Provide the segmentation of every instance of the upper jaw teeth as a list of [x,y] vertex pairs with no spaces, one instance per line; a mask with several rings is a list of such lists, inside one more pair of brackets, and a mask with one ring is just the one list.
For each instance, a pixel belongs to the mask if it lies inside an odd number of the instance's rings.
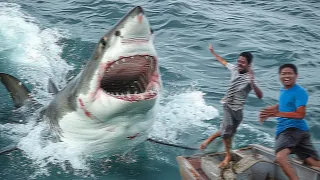
[[[151,90],[148,86],[152,87],[153,85],[149,84],[150,78],[152,79],[153,73],[155,73],[156,64],[156,60],[153,56],[149,55],[134,55],[136,56],[121,57],[116,61],[111,63],[105,70],[103,76],[104,76],[101,81],[101,86],[107,94],[114,96],[125,96],[136,95],[140,94],[140,95],[153,93],[157,93],[157,88],[152,88]],[[129,66],[132,64],[133,60],[139,60],[140,65],[136,67],[140,69],[138,73],[130,69],[131,79],[122,83],[115,78],[113,80],[112,78],[108,79],[108,77],[116,76],[116,72],[118,72],[122,68],[128,71]],[[126,71],[123,73],[127,73]],[[111,86],[108,85],[111,84]]]
[[129,98],[133,97],[137,98],[141,100],[151,95],[156,95],[158,91],[152,88],[152,90],[149,90],[145,92],[141,93],[135,92],[135,94],[133,94],[130,92],[124,93],[126,92],[122,93],[112,92],[113,93],[107,92],[107,94],[118,98]]

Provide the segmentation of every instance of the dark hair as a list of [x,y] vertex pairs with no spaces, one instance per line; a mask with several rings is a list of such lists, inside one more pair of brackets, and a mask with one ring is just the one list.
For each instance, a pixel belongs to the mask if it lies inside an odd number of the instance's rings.
[[298,74],[298,70],[296,66],[294,64],[288,63],[289,64],[284,64],[279,67],[279,75],[281,71],[281,70],[285,68],[290,68],[295,72],[293,73]]
[[253,55],[249,52],[242,52],[242,54],[241,52],[239,56],[242,56],[246,58],[249,65],[250,64],[251,64],[253,57]]

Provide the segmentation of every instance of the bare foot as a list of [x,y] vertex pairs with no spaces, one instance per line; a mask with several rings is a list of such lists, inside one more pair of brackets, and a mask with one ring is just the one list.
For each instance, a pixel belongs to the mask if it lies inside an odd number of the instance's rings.
[[205,141],[201,144],[200,149],[203,150],[204,150],[208,144],[208,143],[209,142]]
[[209,143],[213,141],[218,137],[221,135],[221,131],[219,131],[213,134],[207,139],[204,141],[203,142],[200,147],[201,150],[204,150]]
[[221,168],[226,168],[226,167],[229,163],[231,160],[231,155],[226,155],[225,159],[220,163],[218,167]]

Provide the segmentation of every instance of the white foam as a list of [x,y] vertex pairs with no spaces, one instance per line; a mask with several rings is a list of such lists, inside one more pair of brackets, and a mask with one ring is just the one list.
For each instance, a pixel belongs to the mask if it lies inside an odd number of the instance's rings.
[[33,162],[41,167],[45,167],[48,163],[59,164],[64,165],[65,160],[66,161],[70,162],[75,169],[86,169],[85,161],[81,153],[81,149],[77,148],[68,147],[65,143],[61,142],[55,142],[57,143],[52,142],[51,138],[44,138],[44,132],[49,132],[48,126],[46,122],[42,122],[35,126],[26,137],[22,138],[18,146],[21,149],[25,152],[28,157],[34,160]]
[[[0,2],[0,49],[1,55],[7,56],[3,58],[10,71],[6,73],[16,73],[11,74],[22,80],[26,80],[24,84],[32,84],[34,97],[40,104],[45,104],[51,100],[51,96],[47,90],[47,85],[49,77],[63,86],[66,82],[66,73],[73,68],[64,61],[61,57],[63,47],[57,42],[68,35],[59,29],[49,28],[41,29],[36,19],[23,12],[18,4]],[[33,163],[40,167],[38,172],[35,172],[34,176],[41,174],[48,174],[48,170],[46,166],[50,163],[56,164],[60,164],[63,169],[67,160],[76,169],[87,169],[80,149],[71,149],[62,143],[54,143],[50,140],[43,137],[43,132],[48,131],[45,122],[36,125],[36,115],[28,117],[28,124],[10,124],[0,125],[0,129],[4,136],[19,142],[18,146],[28,158],[33,159]]]
[[63,47],[57,43],[59,40],[68,35],[60,30],[47,28],[42,30],[37,23],[36,19],[22,12],[19,5],[12,3],[5,3],[1,2],[0,5],[0,52],[5,51],[6,57],[4,59],[10,67],[11,73],[17,72],[17,74],[11,74],[18,77],[16,78],[26,80],[25,83],[33,85],[33,93],[35,97],[40,103],[44,103],[48,96],[51,97],[47,92],[47,86],[48,78],[52,78],[55,82],[59,82],[64,86],[66,73],[73,68],[69,65],[61,58]]
[[213,119],[219,116],[218,110],[212,106],[206,104],[203,95],[205,94],[200,91],[193,91],[189,92],[184,92],[180,94],[169,96],[161,101],[168,101],[156,107],[157,111],[156,120],[152,128],[151,132],[149,136],[156,139],[174,143],[182,144],[185,140],[179,138],[179,132],[194,132],[193,128],[200,129],[198,128],[203,127],[208,128],[211,125],[203,121],[206,120]]

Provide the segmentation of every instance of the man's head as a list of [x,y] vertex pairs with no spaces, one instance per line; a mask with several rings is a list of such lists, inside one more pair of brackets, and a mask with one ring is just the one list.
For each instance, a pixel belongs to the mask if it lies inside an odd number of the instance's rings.
[[238,70],[240,73],[244,73],[248,72],[249,66],[250,68],[253,57],[251,53],[249,52],[241,52],[239,56],[237,62]]
[[279,67],[279,76],[280,80],[285,87],[285,88],[289,88],[293,86],[296,82],[296,80],[298,76],[298,72],[297,67],[293,64],[284,64]]

